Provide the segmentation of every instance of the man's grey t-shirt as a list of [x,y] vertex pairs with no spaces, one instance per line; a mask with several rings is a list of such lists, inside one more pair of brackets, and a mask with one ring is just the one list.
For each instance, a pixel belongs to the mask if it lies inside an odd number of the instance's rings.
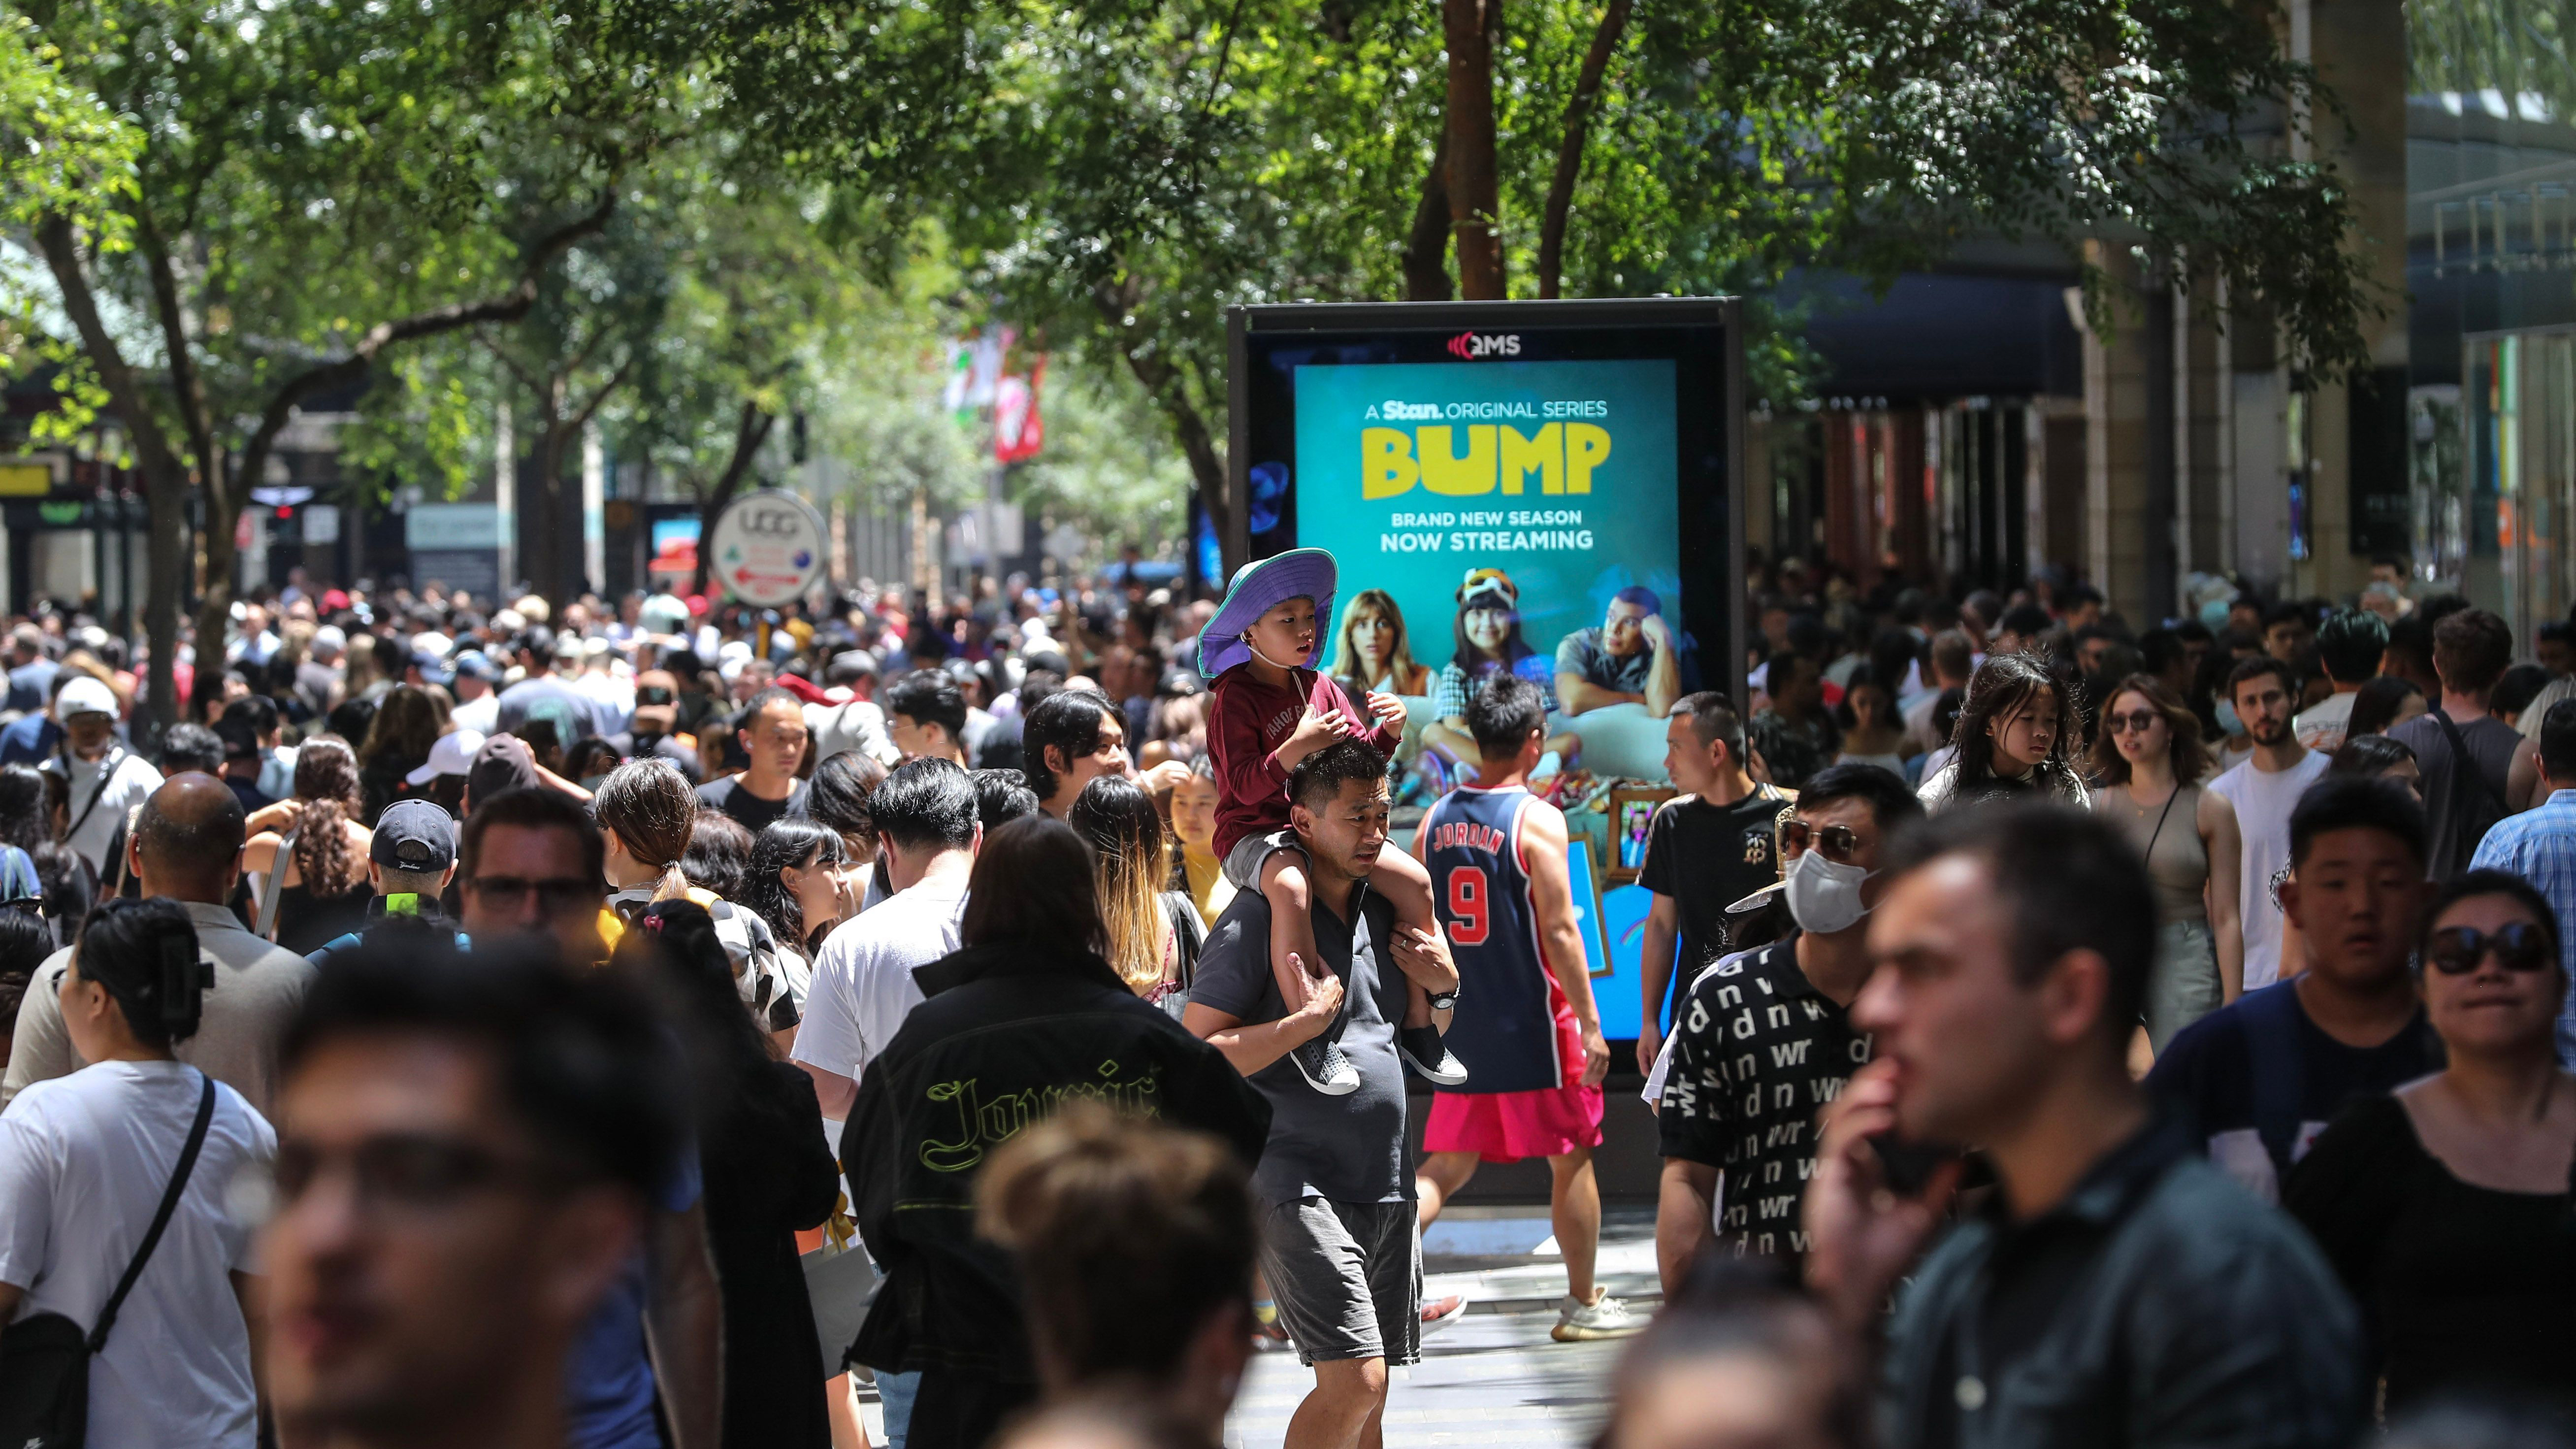
[[[1406,1162],[1406,1094],[1393,1031],[1405,1008],[1404,979],[1375,944],[1388,939],[1397,917],[1391,902],[1362,888],[1360,908],[1348,924],[1319,902],[1312,909],[1314,936],[1324,963],[1340,977],[1347,993],[1340,1047],[1361,1078],[1358,1090],[1337,1098],[1318,1093],[1285,1057],[1249,1077],[1274,1109],[1270,1133],[1252,1184],[1265,1202],[1286,1204],[1311,1195],[1349,1204],[1405,1201],[1413,1198],[1413,1176]],[[1287,1013],[1269,964],[1270,907],[1259,891],[1243,891],[1216,921],[1196,965],[1189,999],[1252,1024],[1276,1021]]]
[[2509,786],[2512,761],[2523,739],[2517,730],[2490,716],[2461,724],[2453,721],[2484,783],[2459,766],[2440,721],[2427,712],[2388,729],[2387,735],[2414,751],[2421,775],[2420,785],[2431,830],[2427,878],[2444,881],[2466,869],[2486,828],[2510,812],[2503,806]]
[[[317,969],[307,960],[244,929],[226,906],[197,902],[181,902],[197,932],[201,957],[214,965],[214,985],[205,993],[199,1031],[175,1047],[176,1057],[235,1089],[264,1117],[272,1113],[280,1047]],[[20,1008],[5,1076],[0,1076],[0,1109],[32,1083],[67,1076],[89,1065],[72,1044],[61,1014],[57,983],[71,956],[68,949],[57,952],[40,965]]]
[[1653,652],[1649,647],[1625,658],[1611,655],[1605,647],[1602,628],[1592,627],[1571,632],[1560,641],[1554,661],[1557,673],[1577,675],[1596,687],[1626,693],[1645,693],[1653,664]]

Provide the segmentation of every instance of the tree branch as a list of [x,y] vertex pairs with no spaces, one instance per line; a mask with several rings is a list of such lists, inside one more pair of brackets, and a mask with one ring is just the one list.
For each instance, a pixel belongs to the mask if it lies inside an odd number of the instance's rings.
[[1582,167],[1589,123],[1596,108],[1608,64],[1615,53],[1631,11],[1632,0],[1608,0],[1581,68],[1574,92],[1567,103],[1565,125],[1555,169],[1543,207],[1538,266],[1539,297],[1559,297],[1563,244],[1572,194]]
[[610,379],[594,392],[588,401],[576,410],[573,416],[566,420],[566,426],[576,431],[586,426],[608,397],[620,388],[635,368],[639,359],[636,349],[631,351]]
[[1229,525],[1232,507],[1224,455],[1217,445],[1207,420],[1187,394],[1179,367],[1150,346],[1141,329],[1124,326],[1124,320],[1142,299],[1140,284],[1131,272],[1120,283],[1095,285],[1092,296],[1109,333],[1134,375],[1165,413],[1189,463],[1205,509],[1222,537]]

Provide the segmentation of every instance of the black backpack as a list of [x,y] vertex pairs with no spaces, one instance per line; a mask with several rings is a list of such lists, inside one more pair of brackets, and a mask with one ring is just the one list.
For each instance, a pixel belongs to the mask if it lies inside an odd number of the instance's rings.
[[155,1217],[113,1293],[100,1310],[97,1324],[87,1335],[67,1316],[50,1312],[32,1315],[0,1329],[0,1443],[15,1449],[79,1449],[85,1443],[89,1360],[101,1351],[120,1308],[157,1245],[191,1175],[208,1130],[216,1099],[215,1083],[201,1074],[203,1088],[191,1130]]

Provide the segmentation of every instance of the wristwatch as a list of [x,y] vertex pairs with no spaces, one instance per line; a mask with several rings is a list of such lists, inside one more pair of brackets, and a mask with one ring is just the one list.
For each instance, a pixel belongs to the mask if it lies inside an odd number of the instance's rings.
[[1431,995],[1427,998],[1430,1008],[1436,1011],[1454,1009],[1459,993],[1454,989],[1449,992]]

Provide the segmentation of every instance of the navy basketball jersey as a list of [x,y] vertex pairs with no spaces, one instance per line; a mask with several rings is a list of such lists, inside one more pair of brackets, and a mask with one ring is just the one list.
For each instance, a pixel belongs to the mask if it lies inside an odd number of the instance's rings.
[[1461,788],[1437,800],[1426,814],[1422,837],[1437,910],[1462,981],[1446,1043],[1470,1074],[1466,1085],[1436,1090],[1483,1094],[1562,1087],[1565,1081],[1554,1008],[1560,994],[1543,961],[1528,872],[1520,854],[1518,829],[1523,812],[1537,802],[1525,788],[1495,790]]

